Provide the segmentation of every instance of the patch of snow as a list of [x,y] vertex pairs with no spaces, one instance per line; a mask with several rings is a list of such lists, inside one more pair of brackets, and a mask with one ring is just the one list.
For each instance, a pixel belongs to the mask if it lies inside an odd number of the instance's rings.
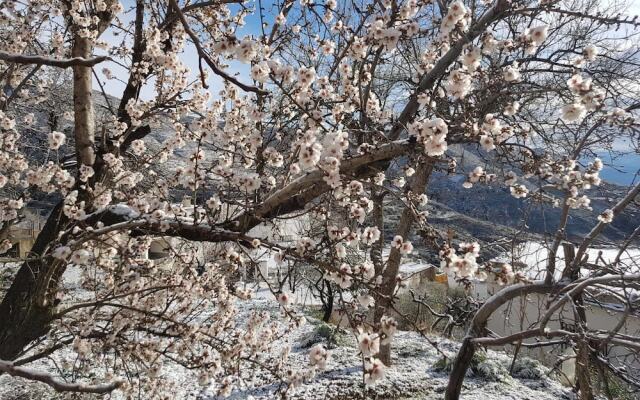
[[[442,357],[429,343],[416,332],[400,332],[394,337],[393,348],[393,365],[386,369],[384,378],[372,387],[363,386],[361,369],[362,361],[356,350],[356,342],[351,335],[345,334],[341,345],[331,350],[331,357],[326,371],[320,373],[312,380],[289,392],[289,399],[367,399],[371,398],[394,399],[409,399],[438,400],[443,398],[448,380],[448,373],[435,370],[432,366]],[[554,400],[571,398],[571,393],[557,382],[544,375],[535,379],[526,379],[509,376],[507,371],[512,359],[504,353],[488,351],[487,361],[481,364],[482,372],[472,373],[466,378],[461,400],[484,400],[489,398],[493,400],[521,399]],[[246,399],[264,400],[275,398],[273,391],[276,387],[260,376],[253,376],[253,386],[234,391],[230,398],[235,400]],[[439,346],[452,360],[460,344],[445,339],[434,337]],[[294,348],[291,355],[294,365],[308,365],[308,348]],[[204,400],[221,400],[218,396],[204,393]],[[532,361],[537,368],[546,372],[546,368]],[[491,379],[487,378],[488,370],[493,374]],[[307,324],[308,328],[313,328],[314,324]]]
[[425,270],[434,266],[431,264],[420,261],[409,261],[400,265],[400,272],[404,274],[414,274]]
[[[527,268],[517,270],[529,278],[536,280],[544,278],[548,256],[549,245],[537,242],[525,242],[516,248],[515,260],[526,264]],[[625,272],[632,273],[636,273],[640,272],[640,249],[636,248],[631,248],[623,252],[620,258],[620,263],[625,266]],[[619,248],[588,248],[587,253],[589,262],[594,262],[600,258],[606,263],[612,263],[615,259],[619,252]],[[560,246],[556,259],[556,268],[555,275],[556,279],[560,279],[565,266],[564,257],[564,248]],[[507,262],[511,262],[511,258],[504,255],[499,258]]]
[[116,204],[109,207],[109,211],[117,215],[125,217],[129,219],[137,218],[140,214],[132,209],[131,207],[125,204]]

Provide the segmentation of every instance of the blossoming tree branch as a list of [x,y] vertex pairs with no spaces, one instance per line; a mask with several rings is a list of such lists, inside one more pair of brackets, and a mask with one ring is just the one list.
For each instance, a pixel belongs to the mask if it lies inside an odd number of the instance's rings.
[[[639,351],[638,338],[622,334],[619,326],[603,332],[590,328],[580,304],[598,288],[618,298],[630,314],[637,311],[640,275],[619,259],[606,264],[588,258],[588,250],[619,215],[637,205],[640,186],[629,186],[602,213],[591,212],[589,196],[601,184],[599,151],[621,142],[630,146],[638,140],[639,68],[637,22],[596,1],[518,0],[246,1],[118,0],[2,0],[0,12],[0,251],[12,249],[11,229],[23,220],[32,202],[47,199],[54,203],[31,248],[0,288],[0,373],[42,382],[59,391],[145,393],[145,398],[169,398],[171,381],[158,378],[169,363],[197,372],[199,384],[214,387],[218,395],[231,395],[251,370],[267,371],[282,396],[325,369],[332,352],[322,344],[311,347],[308,366],[288,364],[288,348],[273,345],[305,322],[285,282],[261,278],[282,311],[277,318],[250,306],[255,293],[237,275],[259,264],[257,254],[293,271],[308,265],[319,271],[323,299],[329,294],[339,302],[361,355],[363,384],[374,386],[392,366],[393,342],[401,313],[396,313],[401,264],[419,247],[432,254],[457,285],[468,289],[477,279],[498,282],[502,288],[477,308],[452,366],[446,399],[458,399],[474,353],[482,347],[561,339],[577,347],[577,390],[583,399],[593,399],[588,368],[609,343]],[[553,221],[547,260],[541,280],[534,280],[508,265],[492,266],[477,243],[431,225],[426,192],[433,182],[454,176],[466,191],[483,184],[507,189],[518,202],[560,209],[560,218]],[[487,330],[487,322],[501,305],[533,294],[547,296],[542,319],[518,333],[503,337]],[[283,221],[304,216],[313,226],[289,243],[255,232],[258,226],[275,232]],[[549,329],[552,315],[567,304],[575,305],[580,323],[573,329]],[[590,210],[592,230],[580,238],[567,236],[567,225],[576,210]],[[170,266],[165,268],[147,255],[158,238],[169,242]],[[43,371],[41,361],[60,355],[67,377]],[[78,276],[83,296],[72,296],[63,283],[72,273]],[[627,372],[607,363],[608,370],[632,386],[640,383]],[[479,165],[463,166],[460,148],[480,155]],[[389,198],[401,205],[397,221],[392,226],[387,218]],[[621,254],[637,240],[638,229],[617,245]]]

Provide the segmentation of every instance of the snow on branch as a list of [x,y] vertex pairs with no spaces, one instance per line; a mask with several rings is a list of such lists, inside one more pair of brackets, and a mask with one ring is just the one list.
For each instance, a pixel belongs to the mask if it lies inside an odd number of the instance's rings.
[[110,393],[121,386],[123,382],[118,380],[108,383],[94,385],[90,385],[76,382],[70,383],[61,381],[57,379],[51,374],[27,368],[14,365],[12,362],[0,360],[0,372],[6,373],[12,376],[20,377],[31,380],[42,382],[50,386],[58,392],[70,392],[93,393],[101,394]]
[[7,62],[22,64],[28,64],[45,65],[63,68],[67,68],[75,66],[83,66],[90,67],[110,59],[106,56],[99,56],[92,58],[87,58],[77,57],[66,59],[57,59],[41,56],[28,55],[8,53],[9,52],[0,51],[0,60]]

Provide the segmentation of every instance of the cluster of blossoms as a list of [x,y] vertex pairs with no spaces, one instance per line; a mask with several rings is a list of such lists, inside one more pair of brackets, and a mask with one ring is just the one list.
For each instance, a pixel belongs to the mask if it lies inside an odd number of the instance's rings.
[[342,263],[338,268],[337,272],[329,272],[325,274],[325,278],[329,281],[335,282],[339,287],[343,289],[347,289],[351,286],[353,282],[352,277],[353,271],[350,265],[346,263]]
[[609,209],[607,209],[601,213],[598,217],[598,220],[603,223],[607,224],[612,222],[615,215],[614,214],[613,210]]
[[375,272],[374,265],[371,263],[366,261],[351,267],[348,263],[343,263],[338,267],[337,271],[330,271],[324,274],[324,279],[335,283],[344,290],[351,287],[353,283],[353,279],[356,278],[364,282],[368,282],[375,278]]
[[367,42],[379,47],[386,52],[391,52],[395,50],[399,41],[403,37],[410,38],[416,35],[419,31],[419,23],[413,19],[419,11],[420,7],[420,3],[414,0],[409,0],[402,5],[398,11],[398,19],[394,21],[389,21],[388,18],[378,18],[370,25],[366,36],[362,38],[358,38],[358,42],[353,49],[353,55],[358,59],[363,58],[364,44]]
[[18,216],[18,212],[24,205],[23,200],[19,199],[11,199],[5,200],[3,199],[1,203],[0,216],[0,222],[10,221],[15,220]]
[[394,318],[387,316],[383,316],[380,321],[380,325],[379,330],[381,334],[381,344],[386,345],[390,344],[397,330],[397,322]]
[[384,377],[385,366],[379,359],[374,357],[379,353],[381,339],[379,334],[367,332],[366,330],[360,329],[357,334],[358,347],[362,355],[366,359],[364,372],[365,382],[367,385],[371,385]]
[[408,241],[404,241],[402,237],[403,236],[396,235],[393,240],[392,243],[392,248],[398,249],[400,253],[404,255],[409,254],[413,251],[413,245]]
[[[26,186],[23,180],[26,171],[28,174],[29,165],[26,158],[19,148],[18,144],[21,136],[16,129],[16,120],[0,110],[0,189],[4,188],[7,184],[22,187]],[[21,199],[3,198],[0,202],[0,222],[10,221],[16,219],[18,215],[18,211],[23,207],[23,202]]]
[[330,360],[330,353],[323,344],[315,344],[310,350],[309,355],[309,359],[310,365],[317,367],[320,371],[326,369],[328,361]]
[[259,43],[247,37],[239,41],[235,38],[230,36],[225,36],[214,44],[214,50],[220,54],[224,54],[230,58],[236,59],[244,63],[249,63],[254,60],[259,53]]
[[374,304],[374,297],[366,293],[362,293],[357,296],[357,298],[358,304],[365,309],[371,308]]
[[296,245],[296,252],[301,256],[303,256],[311,252],[316,246],[316,241],[313,239],[308,237],[304,237],[297,240]]
[[450,275],[461,279],[474,277],[478,270],[478,265],[476,259],[479,255],[480,245],[474,241],[473,243],[460,243],[459,246],[458,252],[453,248],[446,245],[441,249],[439,253],[441,260],[441,268]]
[[478,272],[479,279],[484,279],[490,283],[495,283],[501,286],[508,285],[518,282],[527,282],[526,278],[519,272],[514,271],[512,265],[506,262],[491,262],[480,268]]
[[607,116],[607,120],[610,125],[614,125],[622,127],[630,127],[636,123],[636,119],[633,114],[619,107],[616,107],[609,111]]
[[79,220],[83,219],[86,215],[85,208],[85,200],[78,201],[79,193],[76,189],[67,195],[64,200],[63,213],[69,218],[75,220]]
[[449,6],[446,14],[441,23],[440,35],[445,36],[449,34],[457,27],[464,31],[467,29],[471,16],[469,10],[465,6],[462,1],[454,1]]
[[63,132],[61,132],[54,131],[50,133],[49,138],[49,148],[53,150],[55,150],[59,149],[62,144],[64,144],[66,137]]
[[53,193],[57,191],[64,193],[75,185],[75,179],[69,171],[63,168],[58,164],[50,161],[45,164],[34,169],[27,170],[26,175],[26,179],[29,185],[36,187],[46,193]]
[[548,26],[544,25],[528,29],[519,39],[526,44],[526,48],[525,50],[526,54],[534,54],[538,48],[546,39],[548,35]]
[[473,184],[480,182],[485,183],[489,183],[495,180],[495,174],[489,174],[485,171],[483,167],[477,165],[472,171],[468,173],[467,178],[462,186],[467,189],[473,187]]
[[313,169],[320,160],[323,148],[321,144],[317,140],[317,130],[309,130],[302,135],[301,139],[298,166],[303,170],[308,170]]
[[408,130],[409,134],[416,137],[422,144],[424,146],[425,152],[428,156],[442,156],[447,149],[446,137],[448,132],[448,127],[445,121],[439,117],[434,119],[414,122],[408,125]]
[[515,61],[514,63],[508,66],[503,69],[503,77],[506,82],[516,82],[520,80],[521,76],[519,68],[519,64]]
[[500,120],[493,114],[487,114],[484,119],[483,123],[479,129],[479,143],[485,151],[490,152],[496,148],[495,144],[504,142],[513,136],[513,129],[509,126],[504,126]]
[[[584,119],[588,112],[592,112],[602,106],[606,93],[602,88],[594,87],[591,78],[585,78],[579,74],[575,74],[567,81],[567,85],[576,99],[574,102],[566,105],[561,108],[561,116],[564,121],[569,122],[579,122]],[[589,51],[585,50],[588,55],[587,60],[592,61],[596,58],[597,52],[593,46],[589,46]]]
[[[311,348],[308,355],[310,368],[297,369],[291,366],[286,368],[280,368],[284,371],[281,372],[283,380],[289,385],[289,388],[295,388],[301,385],[303,382],[312,380],[318,372],[325,370],[331,358],[331,353],[323,344],[319,343]],[[285,361],[289,355],[291,348],[287,344],[280,352],[281,363]],[[293,327],[298,327],[301,323],[296,322],[290,325]],[[273,343],[273,339],[264,337],[261,339],[270,339]],[[271,344],[267,343],[267,347]]]
[[525,185],[521,184],[515,184],[510,186],[510,192],[513,197],[518,198],[524,198],[528,195],[529,191]]
[[566,160],[548,164],[540,167],[540,175],[554,184],[559,189],[564,191],[568,194],[566,202],[571,208],[583,208],[590,209],[590,198],[580,192],[590,189],[591,187],[600,185],[601,181],[599,174],[603,167],[603,162],[597,158],[582,171],[579,169],[578,164],[575,160]]
[[446,89],[448,94],[455,99],[461,99],[467,96],[467,94],[471,91],[472,81],[471,77],[465,69],[457,69],[459,70],[454,70],[449,74],[448,79],[446,83]]
[[362,242],[367,245],[370,245],[377,242],[380,238],[381,233],[379,229],[376,227],[366,227],[363,231],[361,237]]
[[327,175],[322,179],[330,186],[336,190],[341,184],[339,169],[340,162],[344,156],[344,152],[349,146],[348,133],[343,131],[337,131],[326,134],[323,141],[322,152],[322,167]]
[[81,37],[95,41],[99,34],[98,24],[100,20],[94,15],[97,13],[103,13],[107,12],[115,15],[121,13],[124,9],[123,5],[118,2],[100,0],[94,2],[93,6],[83,3],[76,2],[70,3],[68,8],[66,3],[60,3],[71,18],[71,23],[77,27],[77,34]]

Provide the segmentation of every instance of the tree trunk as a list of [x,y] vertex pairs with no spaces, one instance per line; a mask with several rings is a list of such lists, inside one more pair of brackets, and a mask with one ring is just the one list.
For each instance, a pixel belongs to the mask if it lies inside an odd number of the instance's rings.
[[[593,394],[591,386],[590,369],[590,350],[588,340],[585,338],[577,343],[576,361],[575,362],[577,386],[579,390],[579,398],[582,400],[593,400]],[[587,328],[586,313],[584,309],[584,303],[582,293],[580,293],[574,298],[576,313],[576,333],[584,332]],[[574,246],[570,243],[562,243],[565,257],[564,257],[567,268],[574,263],[576,255]],[[572,281],[579,279],[579,268],[574,271],[571,277]]]
[[475,353],[475,346],[472,342],[470,336],[467,336],[463,341],[456,358],[449,376],[449,384],[447,387],[445,394],[445,400],[458,400],[459,398],[466,373],[471,363],[473,356]]
[[[13,360],[20,355],[27,345],[48,332],[55,304],[55,292],[66,265],[50,257],[42,257],[52,242],[58,238],[58,234],[65,226],[67,219],[62,213],[62,201],[53,210],[34,244],[29,261],[25,261],[17,273],[0,306],[0,359]],[[74,82],[73,92],[74,102],[74,136],[78,166],[83,165],[93,165],[95,160],[94,147],[94,112],[92,98],[92,76],[91,67],[73,66]],[[90,58],[92,54],[91,41],[76,34],[74,38],[72,53],[74,57]]]
[[486,328],[487,322],[494,312],[503,305],[516,298],[536,293],[541,294],[547,294],[553,291],[554,285],[535,283],[533,284],[519,284],[506,287],[486,300],[476,313],[471,323],[471,325],[455,359],[445,395],[445,400],[458,400],[460,395],[465,375],[471,363],[475,350],[475,346],[472,342],[473,338],[481,337],[486,334]]
[[55,239],[62,223],[63,217],[61,213],[62,203],[59,203],[52,212],[35,242],[31,252],[30,260],[24,262],[13,280],[11,285],[0,303],[0,345],[0,359],[7,360],[14,360],[29,343],[47,333],[53,307],[53,298],[39,303],[37,294],[39,283],[43,276],[47,275],[52,264],[45,258],[36,258],[43,254],[50,242]]
[[[73,92],[74,108],[74,133],[76,153],[78,165],[93,165],[95,161],[94,147],[95,133],[95,123],[94,110],[92,98],[92,76],[91,67],[79,66],[73,66],[74,84]],[[92,53],[92,48],[91,41],[88,39],[76,34],[74,40],[74,44],[72,50],[73,57],[91,58]]]
[[590,368],[589,369],[590,361],[590,353],[588,341],[584,340],[579,342],[577,346],[576,363],[576,378],[579,391],[579,400],[593,400],[594,398],[593,392],[591,387]]
[[[576,366],[576,372],[577,386],[579,390],[579,398],[582,400],[593,400],[594,397],[591,385],[591,373],[590,369],[591,353],[590,345],[588,339],[585,337],[577,343]],[[582,293],[579,293],[576,297],[575,301],[576,305],[577,327],[578,332],[585,332],[587,328],[586,312]]]
[[[383,279],[379,289],[378,293],[375,297],[376,301],[376,306],[374,314],[374,323],[379,324],[383,316],[387,313],[393,302],[393,296],[395,292],[397,284],[397,278],[402,255],[398,249],[392,248],[385,268],[382,275]],[[416,195],[424,193],[427,182],[433,169],[433,161],[429,159],[419,164],[411,185],[411,192]],[[408,237],[414,221],[414,212],[411,208],[407,206],[402,213],[396,234],[402,236],[405,241]],[[387,366],[391,365],[391,348],[390,344],[381,344],[378,358]],[[381,241],[384,240],[381,236]]]
[[[383,239],[385,237],[384,230],[384,214],[383,205],[384,197],[386,192],[382,190],[379,192],[374,191],[372,194],[373,209],[371,215],[373,226],[376,226],[379,230]],[[370,256],[373,263],[376,276],[381,275],[384,267],[382,254],[384,245],[384,240],[380,240],[373,244],[370,251]]]
[[325,322],[329,322],[330,321],[333,310],[334,300],[333,291],[331,286],[331,282],[325,281],[327,289],[327,293],[326,300],[327,301],[323,302],[323,307],[324,311],[322,320]]

